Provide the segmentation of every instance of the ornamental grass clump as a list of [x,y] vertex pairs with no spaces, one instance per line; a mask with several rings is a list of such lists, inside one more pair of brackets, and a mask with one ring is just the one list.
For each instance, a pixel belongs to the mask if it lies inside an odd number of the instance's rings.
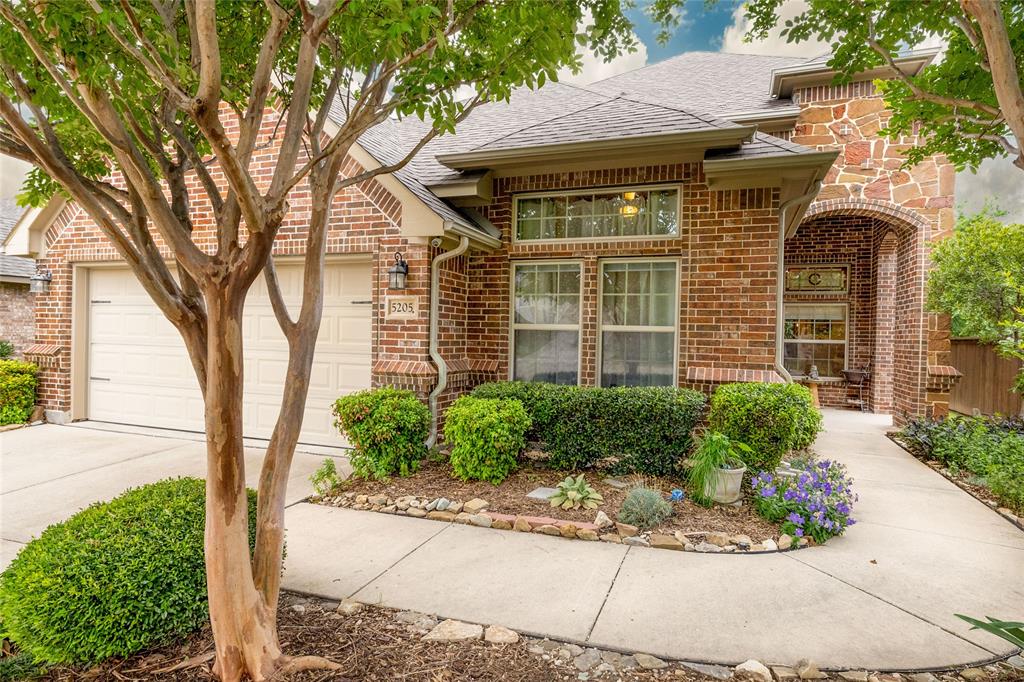
[[825,542],[828,538],[840,535],[856,521],[851,517],[853,504],[858,499],[852,488],[852,481],[843,465],[833,461],[808,462],[795,476],[784,476],[762,471],[753,480],[754,497],[757,510],[764,518],[774,522],[781,522],[781,531],[798,538],[809,537],[819,543]]
[[643,486],[639,486],[630,490],[622,504],[618,517],[618,521],[644,529],[654,528],[668,519],[672,513],[672,505],[657,491]]

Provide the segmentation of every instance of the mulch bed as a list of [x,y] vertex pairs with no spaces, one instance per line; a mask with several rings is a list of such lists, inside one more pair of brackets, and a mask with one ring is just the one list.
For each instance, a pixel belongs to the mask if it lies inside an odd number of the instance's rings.
[[[604,502],[595,510],[565,510],[553,508],[547,501],[527,499],[527,494],[539,487],[554,487],[570,473],[552,470],[536,462],[528,461],[498,486],[478,481],[464,482],[454,477],[447,462],[425,461],[417,473],[408,477],[394,477],[386,481],[365,480],[356,478],[348,479],[334,492],[374,495],[383,494],[393,498],[410,495],[428,498],[446,498],[463,502],[477,497],[489,501],[488,511],[512,515],[545,516],[572,522],[593,522],[598,510],[602,510],[613,520],[617,520],[618,511],[628,491],[605,483],[606,475],[596,471],[585,474],[586,481],[604,497]],[[677,531],[692,533],[719,531],[732,535],[747,534],[755,542],[779,536],[778,527],[759,516],[747,499],[741,507],[715,505],[709,509],[686,500],[681,503],[674,503],[675,513],[665,524],[651,531],[670,535]],[[641,483],[666,493],[683,486],[682,482],[647,476],[622,476],[614,479],[630,484]]]
[[[330,603],[283,594],[278,618],[280,639],[284,651],[290,655],[319,655],[342,665],[342,671],[304,671],[283,679],[306,682],[353,680],[380,682],[403,680],[414,682],[441,682],[469,680],[499,680],[511,682],[537,682],[547,680],[577,680],[577,672],[530,653],[525,643],[498,645],[479,640],[454,643],[421,641],[422,633],[395,620],[395,611],[369,606],[357,616],[345,617],[334,613]],[[126,659],[115,659],[89,669],[55,668],[39,679],[51,682],[94,681],[144,681],[191,682],[197,680],[212,680],[209,662],[172,671],[168,669],[193,657],[201,657],[214,649],[208,627],[183,643],[170,645]],[[618,679],[641,681],[668,679],[695,682],[711,678],[692,671],[667,669],[662,671],[633,670],[623,672]],[[305,606],[304,614],[293,610],[290,606],[300,603]]]

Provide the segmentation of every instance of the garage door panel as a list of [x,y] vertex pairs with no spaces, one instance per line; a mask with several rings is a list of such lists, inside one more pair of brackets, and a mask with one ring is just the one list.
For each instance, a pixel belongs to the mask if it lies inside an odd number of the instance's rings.
[[[89,381],[88,412],[91,419],[187,430],[203,431],[203,402],[179,333],[158,310],[130,272],[124,269],[97,269],[90,272],[90,303],[89,328],[89,374],[106,380]],[[330,408],[337,396],[370,386],[371,306],[351,303],[371,299],[371,263],[333,263],[326,269],[324,318],[318,338],[301,442],[331,445],[346,445],[334,428]],[[288,347],[271,307],[262,278],[253,285],[245,307],[242,327],[245,359],[243,416],[246,436],[268,438],[277,419],[287,364]],[[293,315],[299,310],[302,290],[302,267],[284,264],[278,266],[279,279]]]

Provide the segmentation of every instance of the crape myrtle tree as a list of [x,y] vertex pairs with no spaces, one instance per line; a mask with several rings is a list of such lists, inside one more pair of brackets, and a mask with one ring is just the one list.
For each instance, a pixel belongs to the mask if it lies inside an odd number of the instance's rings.
[[[806,8],[796,17],[786,20],[781,32],[788,41],[797,43],[813,38],[830,43],[834,52],[827,63],[846,79],[871,67],[888,67],[892,78],[876,83],[893,114],[885,132],[892,137],[920,133],[922,141],[906,152],[908,166],[937,153],[945,154],[959,169],[978,166],[986,158],[1009,157],[1017,167],[1024,171],[1024,2],[1017,0],[806,0]],[[747,40],[765,39],[778,28],[780,8],[787,0],[748,0],[744,12],[751,25]],[[929,41],[945,44],[944,57],[915,76],[905,75],[896,68],[894,60],[903,51]],[[654,0],[649,7],[653,17],[669,31],[678,21],[680,0]]]
[[[265,679],[289,670],[334,665],[317,657],[289,657],[282,652],[275,629],[283,551],[284,491],[302,420],[321,315],[326,236],[332,198],[343,189],[400,167],[433,136],[447,133],[479,103],[507,98],[516,86],[540,87],[563,67],[580,68],[578,49],[591,49],[607,59],[634,46],[632,34],[617,0],[221,0],[0,0],[0,152],[34,164],[22,196],[37,205],[58,191],[68,196],[94,221],[182,337],[205,399],[207,446],[206,569],[217,673],[221,680]],[[260,473],[256,550],[249,556],[242,432],[242,311],[247,291],[262,272],[290,353],[281,406]],[[390,116],[416,115],[433,122],[429,131],[400,162],[348,176],[341,174],[349,147],[367,130]],[[301,308],[287,310],[270,255],[294,191],[310,197]],[[201,247],[193,237],[193,206],[208,206],[216,223],[213,243]],[[271,178],[258,178],[250,165],[255,152],[274,155]],[[345,120],[332,136],[324,134],[333,104]]]

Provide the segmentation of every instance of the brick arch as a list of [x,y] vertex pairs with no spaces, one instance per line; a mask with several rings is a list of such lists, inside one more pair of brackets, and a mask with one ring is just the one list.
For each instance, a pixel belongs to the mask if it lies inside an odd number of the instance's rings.
[[830,199],[822,201],[816,201],[811,204],[805,214],[802,222],[807,222],[815,218],[826,216],[847,215],[867,217],[877,219],[887,223],[900,233],[917,232],[928,234],[931,227],[930,221],[917,212],[887,201],[863,199]]

